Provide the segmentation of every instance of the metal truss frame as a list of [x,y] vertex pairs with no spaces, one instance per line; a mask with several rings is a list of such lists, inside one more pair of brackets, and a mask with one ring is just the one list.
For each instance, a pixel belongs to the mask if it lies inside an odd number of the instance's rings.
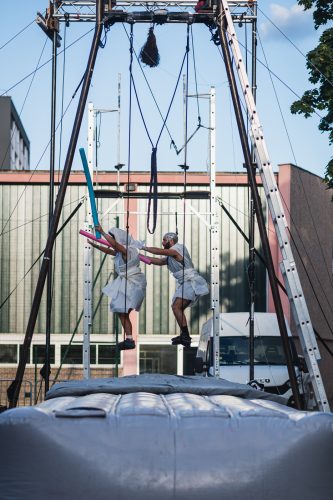
[[[176,1],[168,0],[148,1],[122,0],[118,1],[112,0],[104,0],[104,18],[107,19],[124,22],[132,22],[134,12],[149,13],[154,17],[159,14],[161,24],[164,16],[164,22],[176,22],[170,14],[172,10],[179,13],[188,14],[188,22],[206,22],[204,18],[212,17],[212,13],[216,10],[216,0],[212,0],[211,12],[207,11],[195,13],[194,11],[197,1],[189,0],[180,0]],[[52,17],[60,22],[95,22],[96,18],[95,10],[96,2],[89,0],[67,0],[50,2],[50,12],[52,9]],[[253,6],[254,2],[250,0],[244,1],[229,0],[232,17],[235,21],[250,22],[256,17],[253,11]],[[139,20],[134,17],[136,23],[140,21]]]

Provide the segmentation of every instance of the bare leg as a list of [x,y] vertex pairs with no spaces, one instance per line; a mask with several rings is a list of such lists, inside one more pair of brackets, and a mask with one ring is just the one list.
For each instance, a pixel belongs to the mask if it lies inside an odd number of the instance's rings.
[[172,345],[177,345],[181,344],[186,347],[190,347],[191,343],[191,338],[188,331],[187,322],[184,312],[186,308],[190,305],[191,301],[186,299],[176,298],[172,305],[172,309],[177,322],[180,328],[181,332],[179,336],[172,338]]
[[132,325],[131,321],[129,317],[129,313],[119,313],[119,317],[126,336],[132,337]]
[[134,349],[135,347],[135,341],[133,340],[132,333],[132,324],[129,317],[131,311],[130,309],[128,313],[119,313],[120,320],[124,330],[125,334],[126,337],[124,341],[118,343],[118,346],[117,346],[119,350],[123,350]]
[[187,322],[186,317],[184,313],[184,310],[190,305],[191,301],[186,299],[183,299],[179,297],[177,297],[173,303],[172,306],[172,310],[178,324],[181,329],[185,327],[187,327]]

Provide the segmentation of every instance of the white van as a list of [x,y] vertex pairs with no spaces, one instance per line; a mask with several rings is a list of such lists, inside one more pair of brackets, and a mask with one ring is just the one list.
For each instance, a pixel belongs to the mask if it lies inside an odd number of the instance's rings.
[[[277,318],[275,313],[254,313],[254,381],[260,384],[265,391],[282,395],[292,405],[292,392],[289,381],[289,377],[281,338],[279,330]],[[220,318],[220,377],[230,381],[246,384],[250,382],[249,377],[249,312],[239,313],[221,313]],[[199,341],[196,358],[196,373],[201,373],[205,370],[208,375],[213,375],[213,341],[212,318],[203,325]],[[304,360],[297,354],[288,323],[286,322],[293,360],[301,394],[305,393],[305,386],[308,382],[309,377],[305,372]]]

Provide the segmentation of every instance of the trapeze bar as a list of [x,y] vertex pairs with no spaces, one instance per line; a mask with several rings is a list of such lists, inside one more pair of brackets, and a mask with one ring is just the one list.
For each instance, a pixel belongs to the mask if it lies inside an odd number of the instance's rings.
[[[149,193],[139,192],[125,192],[106,190],[99,190],[94,191],[95,198],[122,198],[145,199],[149,199]],[[209,199],[210,195],[210,191],[188,191],[186,192],[178,192],[173,193],[169,192],[162,193],[158,193],[158,198],[161,199]]]

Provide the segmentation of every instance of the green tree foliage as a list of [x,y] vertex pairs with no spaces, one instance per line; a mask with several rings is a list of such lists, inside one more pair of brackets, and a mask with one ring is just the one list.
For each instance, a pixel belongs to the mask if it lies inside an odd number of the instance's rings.
[[[322,34],[319,40],[319,44],[307,54],[307,66],[309,73],[309,81],[314,86],[312,89],[305,91],[300,100],[294,102],[291,107],[291,112],[295,114],[302,114],[307,118],[317,111],[322,117],[319,124],[319,130],[329,133],[329,143],[333,145],[333,28],[328,28]],[[333,0],[298,0],[298,4],[304,7],[305,11],[314,7],[313,15],[315,29],[325,25],[333,19]],[[331,158],[326,167],[325,180],[329,188],[333,189],[333,158]]]

